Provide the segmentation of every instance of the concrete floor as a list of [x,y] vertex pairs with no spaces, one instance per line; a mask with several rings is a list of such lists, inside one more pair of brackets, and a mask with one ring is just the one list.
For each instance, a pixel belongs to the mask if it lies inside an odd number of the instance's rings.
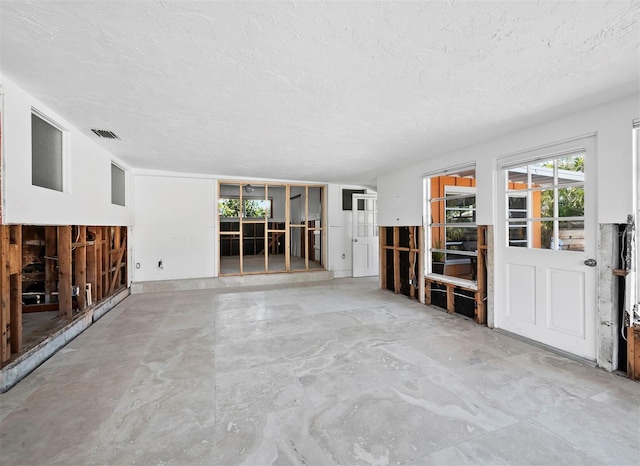
[[373,279],[341,279],[332,281],[281,286],[132,295],[11,390],[0,396],[0,464],[193,464],[212,465],[241,464],[349,465],[358,464],[638,464],[640,460],[640,383],[592,368],[495,332],[473,322],[377,289]]

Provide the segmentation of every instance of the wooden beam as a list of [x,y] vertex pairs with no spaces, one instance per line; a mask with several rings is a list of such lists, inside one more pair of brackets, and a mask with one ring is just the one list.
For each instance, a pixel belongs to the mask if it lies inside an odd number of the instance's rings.
[[102,293],[101,297],[103,298],[107,297],[110,293],[109,287],[110,283],[109,276],[110,278],[110,265],[111,261],[110,257],[110,253],[112,245],[113,236],[111,227],[105,226],[103,228],[101,258],[102,264],[101,276],[102,288]]
[[455,288],[454,286],[450,284],[446,284],[447,293],[446,291],[447,299],[447,312],[450,313],[454,313],[455,311],[455,299],[454,292]]
[[386,245],[387,227],[379,226],[379,268],[380,266],[379,275],[379,283],[380,289],[386,289],[387,267],[387,257],[385,245]]
[[9,226],[5,225],[0,225],[0,363],[3,363],[9,359],[11,355],[10,336],[10,298],[11,294],[10,287],[10,278],[8,273],[9,269],[9,255],[10,235]]
[[640,325],[635,325],[627,328],[627,376],[633,380],[640,380]]
[[429,305],[432,303],[432,295],[431,286],[432,282],[429,280],[425,280],[424,295],[424,304]]
[[[74,285],[80,289],[76,300],[78,309],[83,310],[86,306],[86,292],[87,247],[76,245],[74,252]],[[77,244],[86,245],[86,226],[78,226]]]
[[425,269],[424,260],[424,253],[423,255],[424,247],[424,231],[422,226],[419,226],[418,229],[419,238],[418,245],[418,253],[420,258],[418,276],[420,302],[426,303],[425,302],[426,295],[425,290],[425,282],[424,267]]
[[486,248],[486,226],[479,226],[477,230],[477,239],[478,237],[477,247],[476,278],[477,282],[476,303],[476,310],[475,321],[480,324],[486,324],[486,280],[485,261],[487,249]]
[[[416,281],[415,272],[415,252],[409,251],[409,266],[410,296],[411,299],[415,299],[415,279]],[[415,249],[415,231],[417,227],[413,226],[409,226],[409,249]]]
[[95,231],[92,227],[88,227],[88,231],[94,239],[93,241],[87,241],[86,252],[86,282],[91,284],[92,294],[92,299],[96,299],[94,294],[97,286],[97,269],[96,252]]
[[58,265],[59,269],[58,280],[58,289],[59,317],[66,319],[71,319],[73,315],[72,306],[72,256],[71,245],[72,241],[71,226],[58,226]]
[[12,272],[10,277],[10,349],[12,353],[20,353],[22,348],[22,338],[23,334],[22,323],[22,231],[22,225],[15,225],[10,227],[10,240],[12,249],[14,250]]
[[45,226],[45,288],[45,303],[51,303],[53,294],[57,289],[57,273],[56,269],[57,263],[57,236],[57,228],[53,226]]
[[394,225],[393,230],[393,238],[394,250],[393,254],[394,266],[394,291],[396,294],[400,293],[401,289],[400,264],[400,255],[398,250],[399,244],[399,227]]

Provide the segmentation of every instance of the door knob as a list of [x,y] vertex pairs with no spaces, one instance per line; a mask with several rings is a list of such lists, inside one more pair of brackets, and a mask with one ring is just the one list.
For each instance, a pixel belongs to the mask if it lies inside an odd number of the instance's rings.
[[358,242],[358,239],[356,238],[353,239],[354,242]]
[[597,265],[597,261],[594,259],[588,259],[584,261],[584,265],[591,267],[595,267]]

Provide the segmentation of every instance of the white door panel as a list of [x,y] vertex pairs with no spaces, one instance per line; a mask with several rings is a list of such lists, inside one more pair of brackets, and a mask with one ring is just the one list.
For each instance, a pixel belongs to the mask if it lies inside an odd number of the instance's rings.
[[[504,161],[500,169],[498,205],[500,220],[496,229],[496,249],[499,259],[497,271],[499,283],[504,292],[498,294],[496,301],[495,326],[545,344],[591,360],[596,358],[595,326],[597,277],[596,268],[585,265],[585,261],[596,257],[595,168],[595,137],[590,137],[522,155],[520,159]],[[581,156],[584,166],[573,171],[566,169],[565,160],[580,160]],[[582,192],[583,206],[570,196],[579,196]],[[518,202],[506,202],[517,198]]]
[[[377,195],[373,194],[353,194],[352,212],[353,220],[352,256],[353,258],[353,277],[376,276],[379,272],[379,249],[377,215]],[[361,206],[364,210],[359,210]]]

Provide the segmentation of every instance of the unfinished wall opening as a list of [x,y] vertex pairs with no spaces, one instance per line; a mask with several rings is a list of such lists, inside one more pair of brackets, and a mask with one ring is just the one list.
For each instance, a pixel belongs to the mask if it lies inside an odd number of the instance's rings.
[[64,136],[63,129],[47,118],[35,110],[32,110],[31,119],[32,149],[32,185],[54,190],[59,191],[63,191],[63,170],[64,162],[63,158],[64,152]]
[[324,269],[324,192],[325,186],[289,184],[275,184],[263,182],[232,182],[221,181],[218,186],[219,192],[218,203],[219,217],[219,276],[303,271]]

